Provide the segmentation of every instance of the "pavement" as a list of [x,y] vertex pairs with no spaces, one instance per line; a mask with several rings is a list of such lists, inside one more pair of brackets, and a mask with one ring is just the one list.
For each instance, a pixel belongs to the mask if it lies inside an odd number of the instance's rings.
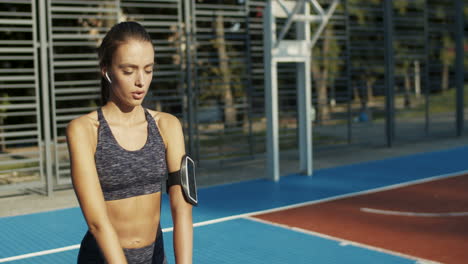
[[[382,144],[370,144],[366,145],[358,144],[344,145],[314,149],[313,168],[317,170],[352,164],[396,157],[419,153],[436,151],[464,146],[468,145],[468,135],[464,135],[459,137],[427,137],[416,141],[411,140],[396,142],[394,146],[389,148]],[[53,196],[49,197],[35,193],[0,198],[0,217],[13,216],[80,206],[72,189],[54,191]],[[252,160],[229,164],[217,169],[213,169],[201,168],[198,178],[199,187],[202,188],[208,186],[231,183],[264,177],[266,177],[264,158],[260,157]],[[299,163],[297,151],[285,151],[280,154],[280,173],[284,176],[298,172],[299,167]]]

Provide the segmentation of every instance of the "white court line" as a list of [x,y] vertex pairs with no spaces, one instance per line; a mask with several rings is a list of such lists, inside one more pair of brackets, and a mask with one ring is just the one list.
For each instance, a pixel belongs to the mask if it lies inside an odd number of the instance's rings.
[[243,217],[246,219],[257,222],[278,227],[297,232],[315,236],[339,242],[340,246],[345,246],[350,245],[371,250],[388,254],[400,257],[417,261],[417,263],[434,264],[442,264],[442,263],[430,260],[425,259],[418,257],[390,250],[361,243],[340,238],[308,230],[296,227],[281,224],[257,218],[251,217]]
[[[372,193],[404,187],[416,184],[454,177],[461,176],[468,173],[468,169],[454,173],[450,173],[412,181],[405,182],[397,184],[367,190],[329,197],[322,199],[299,203],[291,205],[279,207],[271,209],[263,210],[231,216],[195,223],[193,226],[198,227],[223,222],[243,218],[249,217],[253,215],[268,213],[289,209],[336,200]],[[0,263],[37,256],[55,253],[74,249],[80,246],[79,244],[55,249],[36,252],[0,259]],[[173,227],[161,229],[164,232],[173,232]],[[51,252],[55,250],[60,250],[56,252]]]
[[296,208],[305,206],[309,205],[322,203],[347,198],[373,193],[400,188],[421,183],[429,182],[437,180],[461,176],[468,174],[468,170],[464,170],[459,172],[447,174],[411,181],[401,183],[367,190],[329,197],[327,198],[294,204],[286,206],[279,207],[247,213],[225,217],[206,221],[199,222],[194,224],[194,227],[203,226],[237,219],[259,214],[271,213],[273,212]]
[[47,250],[31,253],[21,255],[10,257],[0,259],[0,263],[18,260],[28,258],[40,256],[50,254],[62,252],[76,249],[80,247],[79,243],[78,245],[74,245],[60,248],[55,249]]
[[405,216],[426,217],[451,217],[468,216],[468,212],[452,212],[436,213],[414,212],[406,212],[400,211],[384,210],[368,208],[360,208],[360,211],[369,213],[380,214],[388,215]]
[[[30,253],[14,256],[0,259],[0,263],[8,262],[13,261],[40,256],[57,253],[71,250],[78,249],[80,248],[80,244],[77,244],[65,247],[48,250],[41,251]],[[172,231],[172,228],[166,228],[161,230],[164,232],[168,232],[167,229],[171,229],[169,230]]]

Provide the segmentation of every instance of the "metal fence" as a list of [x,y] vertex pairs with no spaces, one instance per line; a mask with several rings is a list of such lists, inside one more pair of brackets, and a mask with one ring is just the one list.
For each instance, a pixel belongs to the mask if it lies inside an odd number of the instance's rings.
[[[183,121],[189,151],[203,168],[212,168],[253,159],[263,159],[265,151],[265,130],[263,52],[263,13],[266,1],[232,0],[105,0],[0,0],[0,148],[0,195],[27,190],[45,191],[70,186],[69,163],[64,130],[70,120],[96,109],[99,105],[99,73],[96,50],[106,31],[118,21],[135,20],[144,25],[153,38],[157,65],[150,92],[144,102],[146,107],[175,114]],[[399,142],[432,137],[448,137],[467,133],[468,93],[465,88],[467,56],[468,0],[372,0],[342,0],[313,51],[312,82],[315,114],[313,133],[314,147],[341,146],[349,144],[390,146]],[[295,150],[298,144],[295,66],[282,64],[278,70],[280,117],[280,149]],[[319,3],[325,8],[331,3],[323,0]],[[294,30],[286,37],[295,35]]]
[[17,1],[0,1],[0,61],[1,65],[0,72],[0,145],[1,149],[0,158],[0,179],[1,187],[7,191],[14,191],[19,188],[30,188],[44,185],[44,176],[41,172],[43,168],[43,146],[41,129],[40,92],[39,86],[40,78],[40,66],[38,59],[37,39],[38,40],[37,8],[34,1],[25,0]]

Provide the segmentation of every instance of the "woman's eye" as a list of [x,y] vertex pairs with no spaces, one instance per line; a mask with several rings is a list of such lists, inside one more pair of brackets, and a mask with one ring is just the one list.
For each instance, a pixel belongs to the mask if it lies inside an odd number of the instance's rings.
[[134,72],[128,71],[124,71],[122,72],[126,75],[129,75],[133,73]]
[[150,70],[147,70],[146,73],[148,74],[150,74],[154,71]]

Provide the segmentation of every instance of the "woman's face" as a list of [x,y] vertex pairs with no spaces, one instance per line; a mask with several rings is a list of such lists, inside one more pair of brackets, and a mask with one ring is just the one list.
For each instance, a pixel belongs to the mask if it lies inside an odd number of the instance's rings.
[[[113,55],[111,68],[108,73],[112,82],[111,85],[110,100],[121,103],[128,106],[137,106],[141,104],[150,86],[153,74],[154,58],[154,52],[152,44],[148,41],[134,40],[129,40],[119,46]],[[102,74],[105,74],[106,69],[104,69]]]

